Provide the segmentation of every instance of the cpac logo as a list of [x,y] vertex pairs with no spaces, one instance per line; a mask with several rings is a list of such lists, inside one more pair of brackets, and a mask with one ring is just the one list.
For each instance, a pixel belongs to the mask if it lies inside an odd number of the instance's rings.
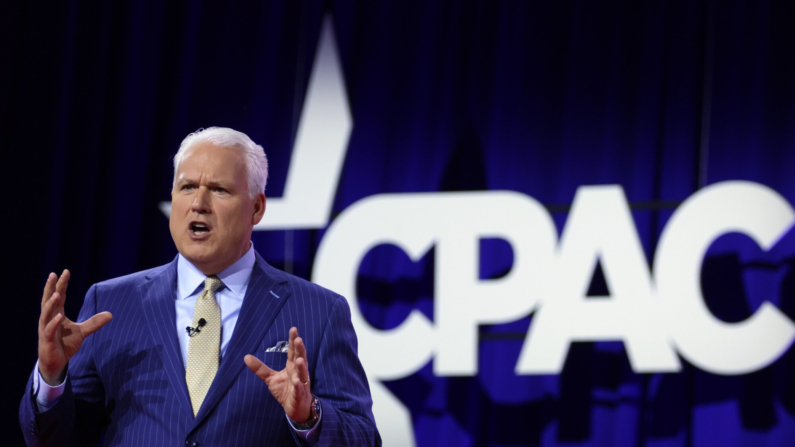
[[[692,195],[674,212],[661,235],[650,272],[625,196],[619,185],[579,187],[560,238],[548,211],[530,196],[510,191],[378,195],[366,198],[345,209],[329,226],[316,255],[312,280],[348,298],[359,343],[359,356],[369,376],[376,417],[384,439],[396,445],[413,445],[410,413],[380,381],[398,379],[413,374],[433,358],[434,373],[439,376],[472,376],[478,373],[478,325],[512,322],[533,313],[533,320],[515,368],[515,374],[559,374],[572,341],[623,340],[634,372],[676,372],[681,369],[680,356],[705,371],[727,375],[745,374],[766,367],[787,350],[795,337],[795,324],[767,301],[748,320],[730,324],[713,317],[701,296],[700,275],[703,257],[715,238],[736,231],[748,235],[764,250],[770,249],[795,223],[793,207],[775,191],[759,184],[738,181],[715,184]],[[326,228],[352,125],[330,19],[325,20],[288,174],[284,197],[268,200],[268,212],[257,230],[310,228]],[[415,262],[435,248],[434,322],[415,309],[396,329],[384,331],[371,327],[359,310],[356,282],[360,262],[371,249],[384,243],[399,247]],[[515,257],[509,274],[499,279],[479,280],[479,240],[494,237],[508,241]],[[597,262],[601,262],[611,296],[587,300],[586,293]],[[168,215],[169,203],[160,206]]]
[[[559,242],[553,221],[544,208],[532,198],[515,192],[498,192],[385,195],[369,197],[349,207],[332,223],[318,250],[312,279],[349,298],[360,342],[360,356],[369,362],[368,373],[382,379],[394,379],[413,373],[435,356],[434,373],[440,376],[477,374],[477,325],[511,322],[536,312],[515,370],[516,374],[555,374],[561,371],[571,341],[623,340],[632,366],[635,372],[675,372],[681,369],[677,353],[699,368],[718,374],[744,374],[768,366],[788,348],[795,336],[795,325],[773,305],[766,301],[749,320],[729,324],[713,317],[702,299],[699,278],[704,255],[715,238],[732,231],[747,234],[766,251],[793,225],[795,214],[787,201],[771,189],[749,182],[725,182],[702,189],[679,207],[664,228],[655,256],[651,275],[623,192],[619,186],[586,186],[579,189]],[[416,310],[395,330],[379,331],[370,326],[358,311],[355,283],[360,261],[374,246],[393,243],[417,261],[433,246],[436,252],[433,323]],[[514,252],[514,264],[507,276],[493,280],[478,280],[479,242],[481,238],[500,238],[509,242]],[[597,261],[601,261],[611,296],[596,300],[585,297]]]
[[[478,325],[505,323],[536,313],[514,371],[518,374],[555,374],[561,371],[571,341],[622,340],[635,372],[675,372],[682,369],[677,353],[703,370],[726,375],[749,373],[769,365],[788,349],[795,336],[795,324],[767,301],[749,319],[729,324],[713,317],[702,299],[699,279],[703,257],[714,239],[735,231],[750,236],[766,251],[794,224],[795,212],[785,199],[769,188],[749,182],[726,182],[706,187],[686,200],[668,221],[655,254],[653,275],[649,271],[625,196],[619,186],[583,186],[578,191],[559,242],[551,217],[535,199],[515,192],[441,193],[372,196],[350,206],[331,224],[317,252],[312,280],[347,296],[360,343],[360,357],[369,375],[378,419],[386,423],[391,435],[410,443],[410,414],[378,381],[399,379],[414,373],[434,357],[434,373],[440,376],[477,375]],[[389,331],[376,330],[360,314],[355,284],[358,268],[364,255],[380,243],[396,245],[416,261],[435,246],[434,323],[415,309],[399,327]],[[478,243],[481,238],[500,238],[509,242],[514,252],[514,264],[507,276],[494,280],[478,280]],[[586,298],[586,292],[598,259],[601,263],[612,296],[597,300]]]

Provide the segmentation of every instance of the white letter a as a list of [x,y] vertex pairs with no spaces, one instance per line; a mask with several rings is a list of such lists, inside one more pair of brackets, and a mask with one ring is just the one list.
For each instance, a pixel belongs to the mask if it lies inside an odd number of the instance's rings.
[[[516,368],[517,374],[557,374],[562,370],[570,343],[574,341],[596,341],[619,340],[624,342],[634,372],[672,372],[680,370],[680,363],[673,347],[667,340],[664,320],[652,293],[650,275],[633,220],[621,186],[585,186],[578,189],[558,247],[548,296],[543,299],[540,310],[536,311]],[[585,297],[598,260],[600,260],[611,296],[607,297]]]

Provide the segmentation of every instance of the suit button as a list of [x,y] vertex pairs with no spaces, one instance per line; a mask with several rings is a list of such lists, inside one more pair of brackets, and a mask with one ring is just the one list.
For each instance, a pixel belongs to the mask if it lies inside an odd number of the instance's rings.
[[198,445],[198,443],[196,441],[186,440],[185,444],[189,447],[197,447]]

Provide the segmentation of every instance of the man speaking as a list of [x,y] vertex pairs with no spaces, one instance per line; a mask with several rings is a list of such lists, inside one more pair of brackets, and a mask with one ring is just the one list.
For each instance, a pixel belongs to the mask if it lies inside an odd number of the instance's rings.
[[30,378],[20,409],[20,421],[28,445],[185,446],[380,445],[367,380],[357,356],[356,338],[345,298],[269,266],[254,249],[251,239],[253,228],[265,214],[267,162],[263,149],[242,133],[228,128],[210,128],[187,135],[175,157],[170,230],[179,254],[170,264],[96,284],[88,290],[77,324],[63,315],[70,272],[49,276],[44,289],[39,324],[38,364]]

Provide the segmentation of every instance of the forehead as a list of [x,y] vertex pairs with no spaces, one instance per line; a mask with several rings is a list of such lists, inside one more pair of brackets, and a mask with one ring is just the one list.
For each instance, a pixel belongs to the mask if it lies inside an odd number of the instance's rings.
[[238,149],[217,146],[213,142],[202,141],[196,143],[187,149],[177,171],[177,177],[180,178],[184,176],[191,177],[199,175],[215,178],[224,178],[229,181],[234,180],[243,180],[245,176],[245,163],[242,151]]

